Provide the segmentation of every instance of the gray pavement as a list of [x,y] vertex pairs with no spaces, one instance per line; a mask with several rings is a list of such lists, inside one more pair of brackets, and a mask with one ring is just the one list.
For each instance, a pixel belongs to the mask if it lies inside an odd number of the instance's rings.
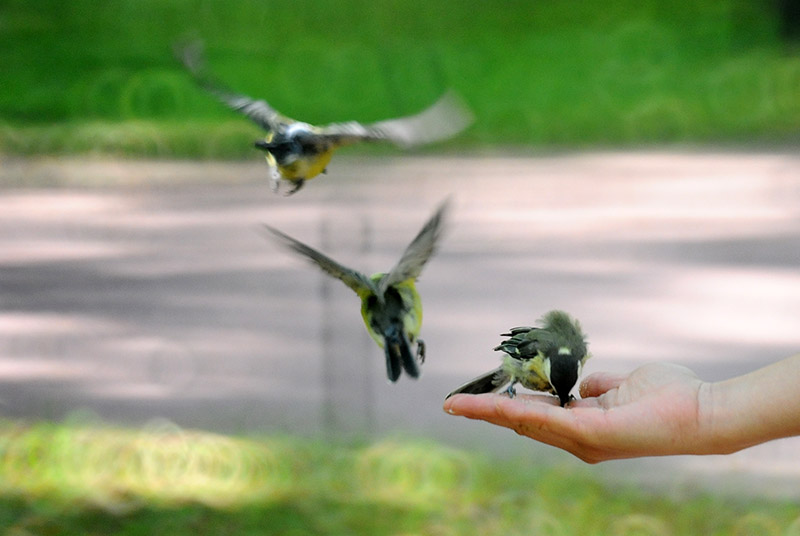
[[[209,163],[54,160],[5,160],[0,166],[0,411],[9,417],[102,419],[132,424],[163,416],[182,426],[245,433],[284,431],[301,434],[370,437],[393,435],[431,436],[458,445],[512,455],[542,454],[554,463],[575,464],[570,456],[485,424],[447,416],[441,410],[442,398],[451,388],[498,363],[492,348],[508,326],[532,323],[549,308],[563,308],[582,320],[593,356],[585,370],[627,371],[657,359],[690,365],[703,379],[716,380],[743,373],[798,352],[800,342],[800,157],[790,153],[644,152],[539,156],[357,158],[338,154],[329,172],[289,199],[270,193],[263,162]],[[423,296],[428,357],[421,380],[386,384],[381,352],[366,335],[353,293],[264,238],[257,229],[265,221],[367,273],[390,267],[440,200],[453,193],[452,219],[438,255],[427,265],[418,286]],[[751,487],[753,470],[773,494],[800,490],[800,441],[788,438],[726,457],[678,458],[604,464],[592,469],[613,479],[635,478],[689,488],[722,478]]]

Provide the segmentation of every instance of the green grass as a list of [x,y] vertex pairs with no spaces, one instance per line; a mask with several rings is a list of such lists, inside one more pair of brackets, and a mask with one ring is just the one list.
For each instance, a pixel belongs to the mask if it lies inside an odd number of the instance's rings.
[[181,429],[165,422],[134,430],[81,424],[28,424],[0,421],[0,528],[8,535],[135,535],[300,534],[436,535],[513,534],[650,535],[795,534],[800,528],[797,506],[788,502],[725,499],[709,495],[668,498],[631,489],[610,489],[593,479],[590,472],[538,465],[530,459],[519,462],[494,460],[426,441],[392,440],[356,445],[333,444],[288,437],[231,437]]
[[774,3],[769,0],[569,2],[457,2],[442,0],[115,0],[99,3],[93,0],[1,0],[0,11],[0,152],[19,154],[101,153],[140,156],[242,157],[253,154],[250,143],[258,130],[197,89],[172,58],[171,47],[176,40],[197,37],[206,41],[210,66],[233,88],[268,100],[286,114],[316,123],[349,119],[372,120],[414,112],[432,102],[448,86],[463,94],[476,113],[476,126],[446,147],[538,145],[543,147],[628,145],[646,143],[796,143],[800,138],[800,54],[779,39]]

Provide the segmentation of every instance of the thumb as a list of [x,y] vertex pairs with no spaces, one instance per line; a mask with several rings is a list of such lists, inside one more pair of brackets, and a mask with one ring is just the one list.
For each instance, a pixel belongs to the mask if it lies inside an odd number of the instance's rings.
[[586,377],[580,384],[579,391],[582,398],[596,397],[601,395],[612,389],[617,388],[627,376],[622,374],[614,374],[602,372],[597,372]]

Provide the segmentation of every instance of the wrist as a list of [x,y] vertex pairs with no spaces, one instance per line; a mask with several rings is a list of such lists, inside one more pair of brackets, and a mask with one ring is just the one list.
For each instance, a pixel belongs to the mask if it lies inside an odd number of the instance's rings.
[[730,454],[750,445],[742,444],[742,430],[741,416],[735,404],[732,403],[731,394],[732,387],[729,381],[721,382],[703,382],[698,392],[698,438],[697,447],[698,454]]
[[700,424],[709,431],[709,454],[728,454],[767,441],[800,433],[800,403],[794,394],[798,367],[800,360],[793,358],[732,379],[709,384],[701,406],[704,421]]

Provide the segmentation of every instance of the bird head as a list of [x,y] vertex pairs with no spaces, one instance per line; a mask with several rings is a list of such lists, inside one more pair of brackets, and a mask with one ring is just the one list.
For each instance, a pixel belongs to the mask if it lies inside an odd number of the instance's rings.
[[563,346],[558,348],[556,354],[550,356],[545,367],[548,380],[558,396],[561,406],[563,407],[570,401],[570,392],[577,382],[581,372],[582,365],[581,361],[582,355],[573,355],[573,351],[569,347]]
[[286,165],[296,160],[305,152],[304,147],[313,145],[314,135],[310,126],[306,123],[297,122],[291,124],[284,130],[272,133],[262,140],[257,140],[254,144],[256,148],[269,152],[276,160],[279,164]]
[[298,156],[302,153],[302,145],[295,140],[279,139],[274,139],[270,141],[264,140],[258,140],[254,143],[255,147],[271,154],[279,164],[286,165],[296,160]]
[[558,310],[554,310],[545,314],[542,320],[543,328],[553,337],[544,353],[548,357],[545,368],[548,380],[558,396],[562,407],[570,400],[570,392],[576,383],[581,373],[582,365],[587,355],[587,346],[585,338],[578,321],[573,319],[565,312]]

